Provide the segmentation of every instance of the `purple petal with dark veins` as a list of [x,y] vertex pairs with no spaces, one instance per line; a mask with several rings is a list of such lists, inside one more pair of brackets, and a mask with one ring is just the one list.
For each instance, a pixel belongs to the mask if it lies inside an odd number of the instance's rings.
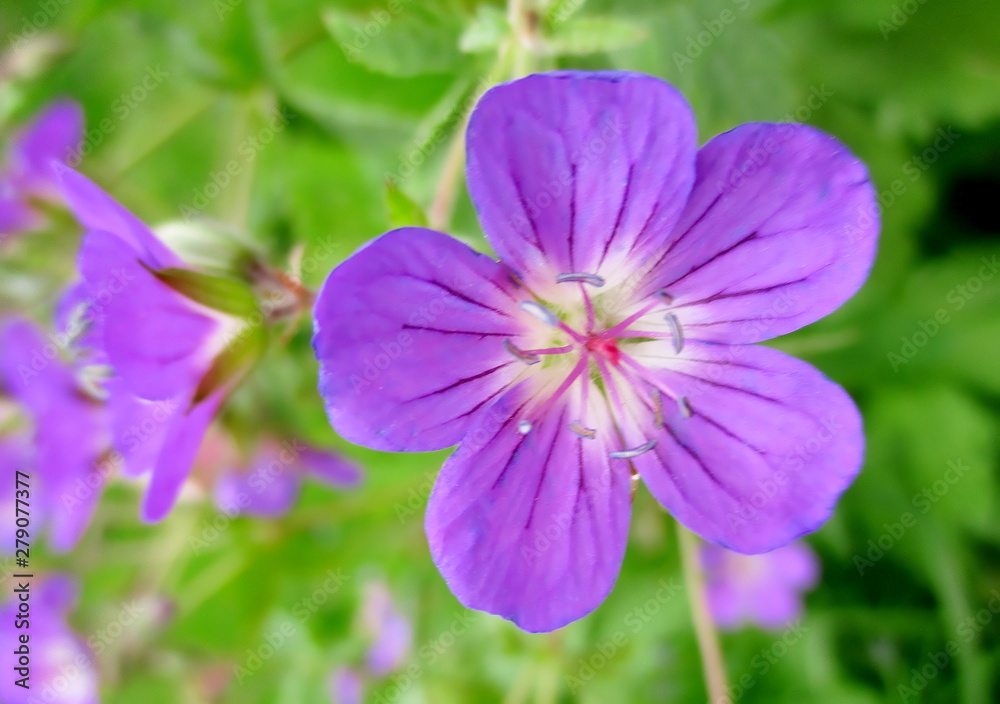
[[[665,428],[656,428],[651,409],[639,414],[646,437],[658,441],[654,450],[632,460],[650,491],[680,522],[704,538],[742,553],[764,553],[819,528],[831,514],[837,499],[855,478],[862,462],[864,440],[859,412],[847,393],[812,366],[773,349],[757,346],[735,346],[690,342],[681,359],[670,358],[669,367],[651,372],[666,392],[685,396],[694,415],[686,419],[677,405],[665,404]],[[645,356],[635,354],[646,365],[660,363],[654,351]],[[658,350],[657,343],[642,343],[646,350]]]
[[333,427],[349,441],[376,449],[416,451],[438,450],[456,444],[465,433],[476,410],[498,396],[524,366],[505,351],[502,341],[519,330],[508,311],[516,308],[515,286],[502,266],[447,235],[419,228],[405,228],[385,234],[358,251],[331,273],[316,300],[314,348],[320,364],[320,387]]
[[495,87],[484,95],[472,115],[468,130],[467,184],[487,237],[501,258],[527,278],[547,272],[562,273],[581,272],[598,273],[614,284],[627,275],[623,262],[635,266],[661,249],[663,240],[675,225],[693,184],[696,132],[691,111],[678,91],[660,79],[640,74],[561,72],[536,75]]
[[834,137],[804,125],[751,123],[711,139],[698,153],[696,182],[687,206],[673,234],[665,242],[665,250],[647,265],[652,269],[637,291],[644,296],[663,288],[674,297],[673,308],[689,338],[734,343],[757,342],[790,332],[832,313],[858,290],[866,278],[874,258],[880,220],[873,186],[864,165]]
[[[432,556],[453,593],[465,606],[499,615],[532,632],[552,631],[582,617],[595,609],[613,588],[625,551],[631,505],[628,464],[609,459],[609,433],[590,440],[574,434],[567,426],[575,417],[565,401],[557,401],[543,418],[531,417],[534,407],[522,383],[493,406],[480,412],[464,441],[443,466],[427,507],[426,526]],[[533,428],[526,435],[518,431],[518,422],[528,416]],[[611,419],[591,419],[608,428]]]

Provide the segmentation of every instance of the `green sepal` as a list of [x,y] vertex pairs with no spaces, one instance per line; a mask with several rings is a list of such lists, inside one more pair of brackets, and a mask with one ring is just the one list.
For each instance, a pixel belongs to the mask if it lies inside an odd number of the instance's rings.
[[170,268],[154,270],[143,264],[146,269],[160,281],[187,298],[212,309],[235,316],[247,318],[259,310],[257,301],[250,287],[234,279],[207,274],[183,268]]

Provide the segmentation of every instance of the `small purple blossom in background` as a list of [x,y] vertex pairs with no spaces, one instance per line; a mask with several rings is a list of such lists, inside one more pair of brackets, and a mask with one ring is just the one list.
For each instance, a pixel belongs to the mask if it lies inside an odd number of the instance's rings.
[[412,645],[412,624],[399,608],[392,596],[387,584],[380,580],[375,580],[365,585],[361,615],[363,627],[372,640],[366,656],[366,670],[376,677],[384,677],[399,668],[409,656]]
[[215,501],[220,510],[227,512],[238,511],[259,517],[274,518],[285,514],[291,509],[299,495],[302,479],[312,477],[337,488],[354,488],[361,482],[362,474],[359,466],[332,452],[309,446],[297,441],[280,442],[269,440],[264,442],[249,466],[228,469],[222,473],[215,487]]
[[34,229],[40,225],[42,217],[30,202],[34,199],[56,199],[60,195],[54,183],[51,162],[67,162],[74,158],[83,139],[84,125],[82,110],[78,104],[69,100],[58,100],[45,107],[33,120],[13,136],[7,146],[4,163],[0,167],[0,245],[4,242],[6,236]]
[[803,609],[802,594],[816,586],[820,575],[819,561],[806,543],[796,542],[759,555],[743,555],[712,544],[702,545],[701,560],[705,574],[708,605],[714,621],[721,629],[734,630],[753,623],[767,630],[779,630],[801,615]]
[[37,501],[32,506],[35,525],[43,517],[49,526],[51,544],[56,551],[67,551],[76,545],[89,524],[109,474],[113,468],[105,453],[109,445],[106,409],[101,401],[88,394],[81,385],[73,369],[59,360],[57,347],[33,324],[21,319],[11,319],[0,325],[0,385],[25,408],[32,423],[34,444],[33,461],[38,481]]
[[503,616],[528,631],[553,631],[591,612],[612,589],[625,552],[634,486],[639,478],[680,523],[706,539],[744,553],[765,553],[821,526],[860,468],[864,442],[859,412],[846,392],[810,365],[756,343],[791,332],[835,311],[863,285],[874,258],[878,229],[875,193],[864,165],[835,138],[805,125],[755,123],[739,126],[698,148],[694,119],[683,97],[670,84],[642,74],[561,72],[531,76],[488,90],[471,115],[467,133],[467,183],[487,239],[501,261],[484,256],[445,234],[421,228],[397,229],[365,245],[330,274],[316,302],[314,347],[321,366],[320,387],[333,427],[350,441],[383,451],[435,451],[459,444],[442,469],[428,504],[426,526],[432,557],[453,592],[464,605]]
[[[77,600],[77,586],[68,576],[50,575],[33,582],[32,589],[30,628],[30,690],[14,684],[22,676],[14,669],[17,665],[13,642],[0,649],[0,669],[5,674],[0,680],[0,700],[6,704],[31,704],[35,702],[57,702],[61,704],[96,704],[99,700],[97,672],[92,656],[82,639],[71,630],[66,621]],[[25,633],[12,629],[19,604],[16,599],[7,602],[0,609],[0,620],[5,626],[4,633]]]
[[331,675],[329,682],[329,688],[332,704],[364,704],[364,678],[358,671],[345,667],[337,668]]
[[162,519],[172,507],[188,475],[204,434],[226,396],[235,388],[261,351],[262,330],[247,325],[246,318],[258,310],[251,291],[234,281],[192,271],[138,219],[86,178],[69,168],[57,169],[63,194],[86,233],[78,264],[84,286],[71,292],[89,306],[85,316],[99,341],[100,357],[113,370],[114,376],[106,381],[116,449],[125,457],[125,472],[133,477],[151,471],[151,480],[143,506],[143,517],[150,522]]

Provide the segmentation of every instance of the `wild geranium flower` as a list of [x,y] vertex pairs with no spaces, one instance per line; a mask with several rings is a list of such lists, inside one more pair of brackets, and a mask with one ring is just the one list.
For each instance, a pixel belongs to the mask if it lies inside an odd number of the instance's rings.
[[57,551],[67,551],[77,544],[89,524],[111,468],[106,455],[109,439],[106,413],[102,403],[87,393],[72,369],[58,357],[58,347],[33,324],[22,319],[11,319],[0,326],[0,386],[25,407],[33,424],[34,462],[38,480],[37,501],[32,507],[35,524],[42,516],[49,526],[51,544]]
[[130,475],[153,470],[143,509],[144,519],[158,521],[170,510],[191,467],[204,433],[225,397],[259,357],[265,338],[253,292],[236,281],[192,271],[162,242],[144,224],[85,177],[68,168],[58,169],[61,189],[73,212],[87,230],[78,264],[85,285],[81,295],[90,305],[87,317],[99,332],[102,357],[115,373],[107,384],[116,425],[115,441],[127,446],[132,425],[151,425],[139,444],[121,448]]
[[727,630],[734,630],[748,624],[755,624],[767,630],[779,630],[801,615],[803,609],[802,594],[815,586],[819,577],[819,563],[814,553],[805,543],[795,542],[760,555],[743,555],[712,544],[702,545],[701,559],[706,577],[706,591],[710,611],[717,626]]
[[236,467],[224,471],[216,485],[215,502],[223,512],[237,511],[265,518],[280,517],[291,509],[298,497],[303,479],[310,476],[338,488],[354,487],[361,481],[361,471],[355,464],[336,454],[295,441],[280,442],[269,440],[264,443],[249,467]]
[[[100,701],[96,669],[90,652],[81,638],[71,630],[66,621],[77,600],[77,586],[71,578],[61,575],[49,575],[31,585],[30,627],[16,628],[19,601],[16,595],[0,607],[0,618],[5,625],[5,634],[30,634],[29,649],[29,666],[23,671],[18,671],[20,656],[15,652],[19,645],[12,636],[9,647],[0,648],[0,666],[6,675],[0,679],[0,701],[12,704],[31,704],[35,702],[58,702],[62,704],[96,704]],[[13,588],[18,588],[18,581],[15,577]],[[26,687],[17,684],[22,680]]]
[[426,526],[432,557],[460,602],[510,619],[526,630],[548,632],[594,610],[613,586],[625,550],[633,486],[639,479],[681,523],[708,540],[744,553],[765,552],[819,527],[860,468],[863,440],[859,413],[848,395],[813,367],[770,348],[748,345],[796,330],[834,311],[860,287],[872,263],[878,228],[873,189],[864,166],[838,140],[806,125],[744,124],[697,148],[693,116],[680,94],[664,81],[638,74],[568,72],[536,75],[490,89],[472,114],[467,134],[467,182],[496,261],[443,234],[422,228],[397,229],[367,244],[331,273],[316,303],[314,344],[321,367],[320,387],[334,428],[351,441],[384,451],[430,451],[460,444],[444,465],[429,501]]
[[58,100],[48,106],[11,138],[7,146],[4,163],[0,168],[0,244],[5,235],[26,231],[38,227],[42,218],[31,201],[57,198],[59,192],[55,187],[50,165],[52,161],[65,162],[75,156],[83,137],[83,114],[79,104],[68,100]]

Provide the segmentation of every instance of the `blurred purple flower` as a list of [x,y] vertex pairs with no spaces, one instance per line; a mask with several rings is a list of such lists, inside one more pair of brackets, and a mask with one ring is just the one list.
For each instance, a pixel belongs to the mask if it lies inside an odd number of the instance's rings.
[[330,676],[329,687],[332,704],[363,704],[364,686],[364,681],[360,673],[350,668],[343,667],[335,670]]
[[626,548],[633,482],[638,477],[677,519],[702,537],[745,553],[765,552],[819,527],[860,468],[863,444],[860,416],[847,393],[808,364],[755,343],[796,330],[834,311],[860,288],[873,261],[879,224],[873,188],[864,165],[834,138],[808,126],[755,123],[740,126],[697,149],[694,120],[684,98],[664,81],[640,74],[565,72],[532,76],[493,88],[481,99],[468,124],[467,183],[496,261],[439,232],[417,228],[395,230],[367,244],[333,271],[316,301],[314,346],[321,365],[320,387],[333,427],[354,443],[388,451],[432,451],[460,444],[444,465],[428,504],[426,526],[433,559],[462,604],[506,617],[528,631],[551,631],[591,612],[612,589]]
[[755,624],[768,630],[779,630],[800,615],[803,609],[802,594],[815,586],[818,582],[820,569],[816,556],[805,543],[795,542],[760,555],[743,555],[712,544],[702,545],[701,559],[706,579],[706,589],[710,612],[717,625],[722,629],[735,630],[746,624]]
[[34,702],[57,702],[61,704],[96,704],[99,700],[97,672],[91,654],[85,644],[67,625],[66,620],[76,601],[76,585],[69,577],[54,575],[32,584],[33,592],[28,627],[14,630],[18,605],[16,598],[0,607],[0,622],[11,626],[10,634],[26,634],[30,636],[30,690],[15,685],[22,675],[15,670],[18,656],[13,652],[17,646],[11,643],[0,649],[0,669],[5,674],[0,680],[0,700],[6,704],[30,704]]
[[191,468],[203,436],[221,404],[249,366],[248,357],[258,350],[247,346],[260,340],[258,333],[245,336],[246,323],[236,312],[257,312],[251,292],[229,280],[200,274],[191,270],[139,220],[85,177],[70,169],[59,169],[60,186],[68,204],[87,231],[78,263],[84,287],[70,291],[70,308],[74,298],[88,307],[87,318],[99,342],[99,358],[113,368],[115,376],[106,382],[113,421],[115,446],[123,454],[127,473],[133,476],[151,470],[153,476],[143,504],[143,517],[150,522],[162,519],[172,507]]
[[215,500],[218,507],[227,513],[237,509],[248,514],[268,518],[281,516],[291,509],[297,499],[302,479],[306,476],[312,476],[337,488],[355,487],[361,480],[362,474],[357,465],[334,453],[305,445],[297,441],[279,443],[275,441],[266,441],[248,468],[232,468],[222,474],[215,488]]
[[66,162],[73,158],[83,138],[83,114],[79,104],[69,100],[57,100],[46,107],[29,123],[10,139],[7,149],[6,158],[0,169],[0,244],[6,235],[18,233],[35,228],[40,224],[41,217],[31,204],[30,199],[52,199],[58,196],[51,170],[51,161]]
[[59,551],[69,550],[78,542],[90,521],[112,466],[105,454],[108,444],[107,418],[103,404],[85,392],[71,368],[64,365],[58,356],[59,347],[31,323],[20,319],[10,319],[0,327],[0,381],[7,392],[25,407],[33,423],[34,459],[38,483],[33,492],[33,522],[44,516],[50,528],[52,547]]
[[372,640],[366,656],[366,665],[368,672],[377,677],[384,677],[400,667],[409,656],[412,643],[412,626],[410,621],[398,607],[386,583],[380,580],[374,580],[365,585],[361,615],[362,623]]

